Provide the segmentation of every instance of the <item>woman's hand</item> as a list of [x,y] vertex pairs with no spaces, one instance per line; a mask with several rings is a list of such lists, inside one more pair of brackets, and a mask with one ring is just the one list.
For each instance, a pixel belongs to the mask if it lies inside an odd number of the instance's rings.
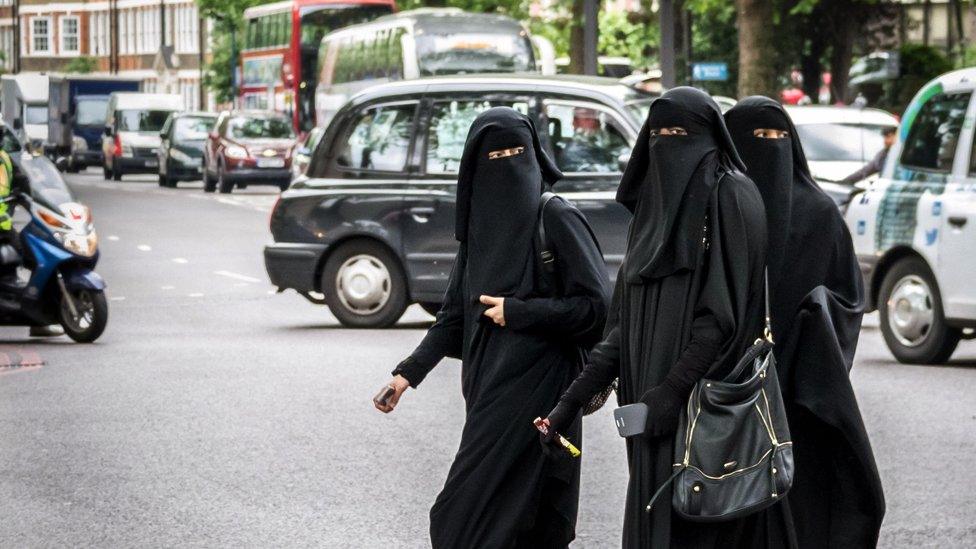
[[394,391],[392,396],[384,404],[374,401],[374,406],[380,411],[384,413],[391,413],[396,406],[402,394],[410,385],[408,380],[401,375],[397,375],[392,380],[392,381],[382,388],[381,391],[385,390],[388,387],[392,387]]
[[491,319],[496,324],[504,327],[506,323],[504,315],[504,298],[494,297],[483,295],[479,297],[481,303],[490,307],[483,313],[483,314]]

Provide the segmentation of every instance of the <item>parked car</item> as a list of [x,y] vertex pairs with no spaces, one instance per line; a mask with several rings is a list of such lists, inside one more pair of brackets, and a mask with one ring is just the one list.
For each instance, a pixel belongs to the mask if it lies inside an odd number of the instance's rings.
[[786,106],[787,111],[795,124],[813,176],[820,182],[837,182],[856,171],[873,158],[884,147],[882,132],[885,128],[897,128],[898,120],[894,115],[879,109],[836,106]]
[[211,113],[197,112],[184,112],[171,114],[160,133],[161,144],[158,151],[159,173],[159,185],[165,187],[176,187],[178,181],[197,180],[202,178],[203,168],[203,152],[207,138],[214,126],[217,116]]
[[218,188],[221,193],[230,193],[236,185],[243,188],[249,185],[274,185],[286,190],[291,180],[291,162],[296,137],[290,120],[286,115],[270,111],[224,111],[218,118],[206,142],[204,153],[204,191],[211,192]]
[[976,67],[947,73],[922,87],[908,106],[881,177],[851,202],[845,216],[865,278],[870,307],[879,309],[881,331],[889,348],[898,361],[909,363],[943,363],[950,358],[961,337],[972,337],[976,322],[976,287],[972,282],[976,267],[976,154],[973,149],[976,78]]
[[102,140],[103,162],[103,173],[106,179],[120,180],[123,175],[134,173],[158,173],[158,149],[160,145],[159,133],[171,113],[184,110],[184,101],[181,95],[122,92],[114,92],[110,95]]
[[614,200],[622,162],[626,161],[654,95],[642,93],[613,79],[593,77],[480,75],[429,78],[377,86],[357,95],[339,111],[314,153],[306,177],[299,177],[273,208],[270,228],[275,242],[265,248],[266,267],[272,283],[282,289],[292,288],[316,303],[327,304],[338,319],[346,326],[379,327],[394,323],[410,303],[419,303],[430,312],[439,307],[458,246],[454,236],[456,174],[469,126],[478,113],[492,106],[509,106],[529,115],[543,131],[540,138],[566,176],[553,189],[581,208],[598,236],[610,275],[615,276],[624,255],[630,214]]
[[296,147],[293,159],[292,170],[295,177],[305,174],[313,152],[321,140],[325,130],[323,127],[316,127],[309,131],[304,140]]

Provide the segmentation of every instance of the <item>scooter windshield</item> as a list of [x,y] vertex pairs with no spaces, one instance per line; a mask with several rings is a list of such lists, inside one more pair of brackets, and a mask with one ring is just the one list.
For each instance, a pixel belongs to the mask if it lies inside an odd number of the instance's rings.
[[29,188],[28,190],[30,197],[41,205],[58,212],[62,204],[76,201],[71,191],[52,162],[48,158],[41,156],[35,157],[28,154],[22,154],[16,163],[26,177]]

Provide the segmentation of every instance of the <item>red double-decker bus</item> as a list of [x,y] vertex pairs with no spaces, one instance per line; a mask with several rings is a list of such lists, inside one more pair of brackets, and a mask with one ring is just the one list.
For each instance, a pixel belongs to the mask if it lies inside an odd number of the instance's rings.
[[304,132],[315,126],[314,96],[316,87],[318,50],[322,37],[332,31],[346,26],[371,20],[394,11],[396,6],[393,0],[286,0],[246,9],[244,13],[245,23],[244,45],[240,53],[240,80],[239,87],[240,103],[243,108],[268,109],[289,114],[297,131]]

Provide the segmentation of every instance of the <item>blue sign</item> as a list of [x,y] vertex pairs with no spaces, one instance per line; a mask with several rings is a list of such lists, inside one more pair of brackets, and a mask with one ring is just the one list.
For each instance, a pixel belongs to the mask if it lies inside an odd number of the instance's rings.
[[729,77],[728,64],[724,62],[702,62],[700,63],[693,63],[692,68],[692,76],[694,81],[728,81]]

